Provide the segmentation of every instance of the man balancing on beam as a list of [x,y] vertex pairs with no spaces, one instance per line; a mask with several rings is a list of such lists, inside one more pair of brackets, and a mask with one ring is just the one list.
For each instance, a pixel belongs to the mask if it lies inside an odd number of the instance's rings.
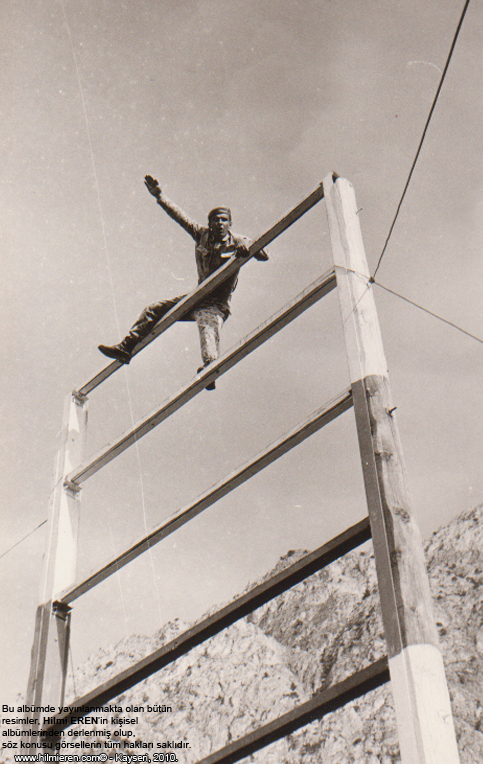
[[[156,180],[148,175],[144,178],[146,187],[166,213],[187,231],[195,241],[195,255],[198,274],[198,284],[204,281],[234,255],[245,258],[249,252],[250,240],[231,231],[231,210],[226,207],[217,207],[208,213],[208,227],[201,226],[190,218],[163,194]],[[224,322],[230,314],[230,301],[237,284],[238,275],[237,271],[204,297],[186,314],[178,320],[185,321],[196,321],[199,330],[202,360],[205,367],[219,357],[219,332]],[[181,296],[151,304],[141,314],[126,336],[119,344],[111,346],[99,345],[99,349],[104,355],[129,365],[135,345],[146,337],[164,315],[187,295]],[[257,260],[264,261],[268,260],[268,256],[263,249],[253,255]],[[211,390],[215,389],[215,383],[211,382],[206,389]]]

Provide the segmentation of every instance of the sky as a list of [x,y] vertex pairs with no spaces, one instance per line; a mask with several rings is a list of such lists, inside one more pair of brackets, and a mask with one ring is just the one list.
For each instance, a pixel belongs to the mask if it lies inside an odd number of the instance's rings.
[[[143,185],[144,174],[156,176],[166,194],[202,225],[210,208],[223,203],[233,210],[233,229],[255,239],[334,171],[354,184],[369,265],[373,273],[390,229],[464,4],[453,0],[241,0],[4,0],[0,8],[2,93],[0,135],[4,147],[1,178],[3,294],[0,307],[3,341],[1,446],[4,462],[0,493],[2,532],[0,552],[1,671],[0,703],[25,693],[45,540],[45,525],[14,546],[46,518],[64,399],[105,366],[97,344],[118,342],[147,303],[189,292],[196,284],[193,240],[159,209]],[[367,515],[352,415],[350,411],[74,604],[71,671],[92,653],[133,633],[151,634],[174,617],[189,621],[235,595],[265,572],[289,549],[313,549]],[[220,379],[215,393],[203,393],[83,486],[78,561],[79,577],[114,556],[343,390],[349,381],[337,300],[332,293]],[[377,274],[377,282],[483,339],[482,285],[483,205],[481,5],[471,3],[402,209]],[[415,515],[424,538],[483,497],[480,383],[483,364],[482,344],[375,285],[374,288]],[[196,326],[177,324],[89,396],[88,456],[110,442],[189,381],[200,364]],[[225,351],[332,266],[327,221],[323,201],[269,247],[269,263],[249,262],[243,271],[221,339]]]

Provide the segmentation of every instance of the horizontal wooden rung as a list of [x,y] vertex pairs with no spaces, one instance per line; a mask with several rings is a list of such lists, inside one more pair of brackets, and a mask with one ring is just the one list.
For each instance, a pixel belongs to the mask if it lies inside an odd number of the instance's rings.
[[331,270],[316,280],[300,294],[246,337],[238,342],[234,347],[209,366],[190,383],[181,389],[160,408],[152,412],[114,442],[101,450],[87,463],[82,465],[65,477],[77,485],[82,483],[170,416],[199,393],[205,389],[207,383],[219,377],[262,344],[273,336],[316,302],[336,287],[335,271]]
[[63,728],[72,722],[72,718],[84,716],[86,707],[103,705],[188,652],[195,647],[307,578],[371,538],[369,518],[365,518],[322,546],[230,603],[215,613],[204,619],[168,643],[109,680],[75,701],[71,706],[71,713],[59,715],[48,729]]
[[197,762],[197,764],[232,764],[246,757],[304,726],[344,706],[349,702],[386,683],[390,680],[387,658],[385,657],[346,679],[313,696],[310,700],[271,722]]
[[177,513],[142,537],[117,557],[93,572],[81,582],[76,583],[68,590],[59,595],[57,599],[67,602],[71,602],[117,571],[122,567],[150,548],[232,491],[244,482],[268,466],[347,410],[352,406],[351,389],[347,389],[338,396],[316,411],[300,424],[284,435],[239,468],[231,473]]

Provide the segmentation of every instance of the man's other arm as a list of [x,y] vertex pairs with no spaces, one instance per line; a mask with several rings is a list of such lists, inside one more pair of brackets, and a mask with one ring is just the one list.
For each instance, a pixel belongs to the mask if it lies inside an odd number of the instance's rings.
[[[247,257],[249,254],[249,249],[252,242],[249,238],[242,236],[237,236],[236,239],[237,248],[236,249],[236,257]],[[264,249],[260,249],[262,250],[257,251],[253,256],[256,260],[263,261],[268,261],[269,257],[267,253]]]

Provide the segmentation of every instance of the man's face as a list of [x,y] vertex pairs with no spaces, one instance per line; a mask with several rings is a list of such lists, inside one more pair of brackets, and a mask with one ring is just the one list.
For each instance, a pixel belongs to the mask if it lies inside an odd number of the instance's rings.
[[223,212],[219,212],[214,214],[210,219],[209,224],[210,230],[215,240],[219,241],[223,240],[226,236],[229,230],[231,222],[231,219],[228,213]]

